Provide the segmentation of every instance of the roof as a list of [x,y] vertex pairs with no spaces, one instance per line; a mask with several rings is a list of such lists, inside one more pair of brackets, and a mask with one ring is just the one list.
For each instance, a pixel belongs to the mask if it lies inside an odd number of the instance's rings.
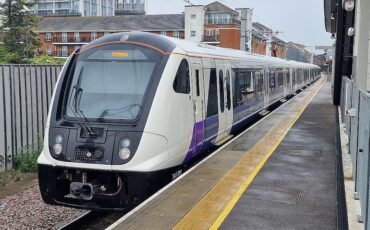
[[43,17],[40,22],[38,28],[35,29],[35,32],[100,32],[133,31],[159,31],[180,30],[184,30],[185,26],[185,21],[184,14],[164,14],[162,15],[125,15],[119,16],[97,17]]
[[253,27],[254,27],[259,30],[262,31],[272,31],[272,29],[267,27],[267,26],[264,25],[258,22],[254,22],[252,23]]
[[272,39],[274,42],[281,44],[285,44],[287,43],[283,40],[275,36],[273,36]]
[[206,9],[206,13],[224,12],[233,13],[231,14],[238,15],[238,12],[223,4],[218,1],[216,1],[214,2],[209,4],[205,7]]

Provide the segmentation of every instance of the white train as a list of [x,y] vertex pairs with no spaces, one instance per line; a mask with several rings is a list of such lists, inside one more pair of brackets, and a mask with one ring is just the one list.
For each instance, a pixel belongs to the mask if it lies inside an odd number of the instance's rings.
[[122,210],[146,196],[170,179],[171,174],[206,150],[223,143],[244,126],[252,116],[310,84],[319,78],[319,67],[314,65],[283,60],[235,50],[219,48],[147,33],[118,33],[104,37],[84,46],[69,57],[60,74],[50,108],[44,141],[44,148],[38,160],[40,190],[45,203],[81,208],[102,210],[107,209]]

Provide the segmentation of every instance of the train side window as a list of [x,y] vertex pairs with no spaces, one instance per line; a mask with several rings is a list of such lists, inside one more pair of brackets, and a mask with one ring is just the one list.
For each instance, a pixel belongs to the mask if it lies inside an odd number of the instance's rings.
[[183,59],[181,62],[174,81],[173,84],[173,88],[176,93],[187,94],[191,93],[190,92],[190,84],[189,69],[189,65],[186,59]]
[[284,76],[283,69],[280,69],[277,71],[278,83],[280,87],[284,85]]
[[269,82],[270,88],[275,88],[275,72],[272,70],[270,70],[269,75]]
[[226,75],[226,81],[227,97],[227,109],[230,110],[231,108],[231,90],[230,86],[231,88],[230,83],[231,83],[230,74],[229,70],[227,70]]
[[218,108],[217,89],[217,80],[216,69],[211,69],[210,74],[209,88],[208,97],[207,113],[207,117],[209,117],[218,114]]
[[196,79],[196,90],[197,96],[200,96],[200,91],[199,76],[199,70],[196,70],[195,73],[196,77],[195,75]]
[[252,91],[252,72],[248,71],[246,72],[245,73],[245,89],[244,87],[245,93],[249,93],[247,92]]
[[290,82],[290,75],[288,70],[286,69],[284,70],[285,74],[285,75],[287,79],[287,84],[291,83]]
[[240,81],[241,80],[238,76],[237,70],[233,69],[232,74],[234,82],[234,88],[233,92],[234,92],[233,102],[234,108],[242,101],[242,97]]
[[221,69],[219,72],[219,85],[220,89],[219,87],[220,97],[220,107],[222,114],[224,111],[224,85],[223,72]]
[[263,94],[263,75],[261,71],[257,71],[253,74],[255,75],[254,81],[255,79],[255,89],[257,94]]

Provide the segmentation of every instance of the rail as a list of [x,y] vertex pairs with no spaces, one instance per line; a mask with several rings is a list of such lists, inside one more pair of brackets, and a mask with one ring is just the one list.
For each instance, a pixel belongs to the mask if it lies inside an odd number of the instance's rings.
[[365,224],[365,229],[370,229],[370,190],[369,186],[370,174],[370,165],[369,161],[370,145],[370,93],[356,87],[355,83],[347,77],[344,77],[342,81],[341,99],[340,108],[342,115],[342,121],[345,125],[347,134],[349,139],[349,150],[352,160],[352,174],[355,181],[355,198],[359,199],[361,208],[361,216],[360,220]]

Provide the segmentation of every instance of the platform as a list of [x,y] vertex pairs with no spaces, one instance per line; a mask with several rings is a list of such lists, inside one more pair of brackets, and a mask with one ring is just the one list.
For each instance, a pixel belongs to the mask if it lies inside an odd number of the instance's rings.
[[282,106],[238,136],[193,168],[125,216],[108,229],[267,229],[335,229],[337,212],[336,203],[335,138],[335,107],[331,105],[331,83],[326,82],[326,78],[322,78]]

